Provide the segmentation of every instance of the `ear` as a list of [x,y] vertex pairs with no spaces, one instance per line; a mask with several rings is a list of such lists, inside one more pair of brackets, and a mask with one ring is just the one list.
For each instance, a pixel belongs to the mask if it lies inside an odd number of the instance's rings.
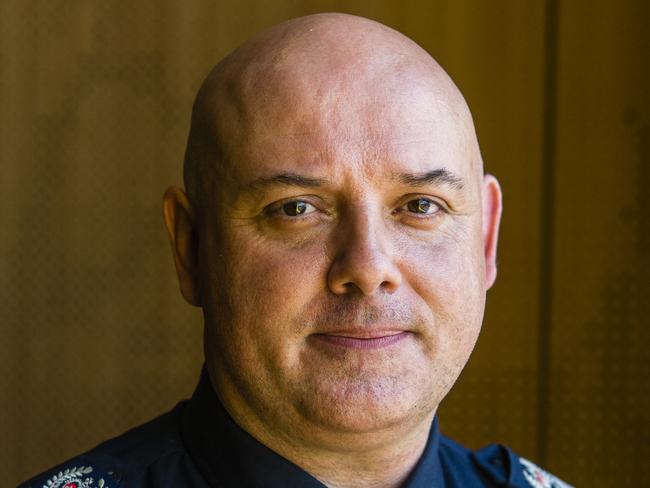
[[496,261],[498,234],[502,211],[502,194],[500,186],[496,178],[492,175],[486,174],[483,178],[482,198],[483,212],[483,239],[486,279],[486,289],[491,288],[495,281],[497,273],[497,265]]
[[163,197],[163,212],[164,220],[170,241],[181,292],[185,299],[194,306],[201,306],[200,299],[198,264],[198,247],[197,230],[194,211],[184,191],[177,187],[169,187]]

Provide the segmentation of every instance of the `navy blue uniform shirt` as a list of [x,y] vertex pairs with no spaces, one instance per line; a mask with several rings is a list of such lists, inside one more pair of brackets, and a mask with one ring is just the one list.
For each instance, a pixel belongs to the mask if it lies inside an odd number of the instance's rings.
[[[19,488],[180,488],[191,487],[200,488],[263,487],[324,488],[323,484],[300,468],[260,443],[237,425],[222,406],[204,369],[198,385],[192,398],[177,405],[172,411],[109,441],[103,443],[93,449],[22,484]],[[527,461],[520,458],[509,449],[499,445],[491,445],[476,452],[472,452],[440,434],[437,416],[432,425],[424,453],[404,485],[405,488],[498,487],[524,487],[563,488],[569,486]]]

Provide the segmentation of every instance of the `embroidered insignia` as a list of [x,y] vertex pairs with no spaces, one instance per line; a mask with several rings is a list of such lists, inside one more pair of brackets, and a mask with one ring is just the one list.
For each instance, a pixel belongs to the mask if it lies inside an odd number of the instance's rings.
[[100,478],[95,485],[93,477],[84,477],[92,472],[93,468],[89,466],[88,467],[80,466],[82,467],[77,467],[65,469],[46,481],[42,488],[105,488],[105,482],[103,478]]
[[574,488],[571,486],[547,472],[543,470],[533,463],[523,458],[520,458],[520,462],[523,468],[523,475],[532,488]]

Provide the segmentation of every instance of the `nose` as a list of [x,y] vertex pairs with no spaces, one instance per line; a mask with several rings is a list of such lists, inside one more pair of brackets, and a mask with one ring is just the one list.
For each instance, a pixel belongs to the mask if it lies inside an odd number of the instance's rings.
[[390,232],[385,223],[378,217],[373,217],[369,212],[359,211],[360,215],[347,219],[346,225],[342,225],[337,235],[335,248],[337,252],[328,272],[328,288],[337,295],[360,293],[364,295],[370,295],[381,289],[391,294],[400,286],[402,278],[401,273],[394,259],[394,246],[391,240]]

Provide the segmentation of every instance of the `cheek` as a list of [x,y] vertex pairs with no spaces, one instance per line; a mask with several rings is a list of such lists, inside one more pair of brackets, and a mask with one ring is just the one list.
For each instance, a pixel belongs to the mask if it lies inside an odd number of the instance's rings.
[[412,240],[400,244],[403,251],[401,256],[402,266],[409,282],[421,296],[429,296],[436,301],[443,300],[462,301],[468,298],[473,299],[482,293],[482,261],[476,249],[476,243],[471,239],[461,239],[454,236],[443,236],[432,243]]
[[282,341],[288,344],[287,338],[298,333],[300,324],[295,319],[308,301],[322,289],[325,282],[322,247],[317,245],[303,246],[299,249],[280,248],[261,241],[238,239],[230,249],[229,264],[224,282],[228,284],[228,294],[232,315],[236,320],[237,333],[246,335],[250,341],[262,341],[268,345]]
[[477,254],[475,242],[446,237],[434,243],[411,243],[404,247],[405,251],[402,268],[405,275],[405,279],[417,294],[426,304],[434,318],[435,328],[434,332],[438,337],[439,348],[451,343],[455,344],[458,350],[468,354],[471,350],[479,332],[484,310],[485,298],[483,279],[484,274],[480,254]]
[[419,259],[414,263],[418,266],[409,266],[409,281],[420,298],[425,301],[432,318],[431,327],[423,343],[426,356],[430,358],[438,401],[442,400],[457,379],[468,360],[477,341],[482,322],[485,299],[485,294],[482,290],[478,269],[480,265],[470,251],[469,246],[463,246],[457,242],[446,242],[425,247],[419,251]]

